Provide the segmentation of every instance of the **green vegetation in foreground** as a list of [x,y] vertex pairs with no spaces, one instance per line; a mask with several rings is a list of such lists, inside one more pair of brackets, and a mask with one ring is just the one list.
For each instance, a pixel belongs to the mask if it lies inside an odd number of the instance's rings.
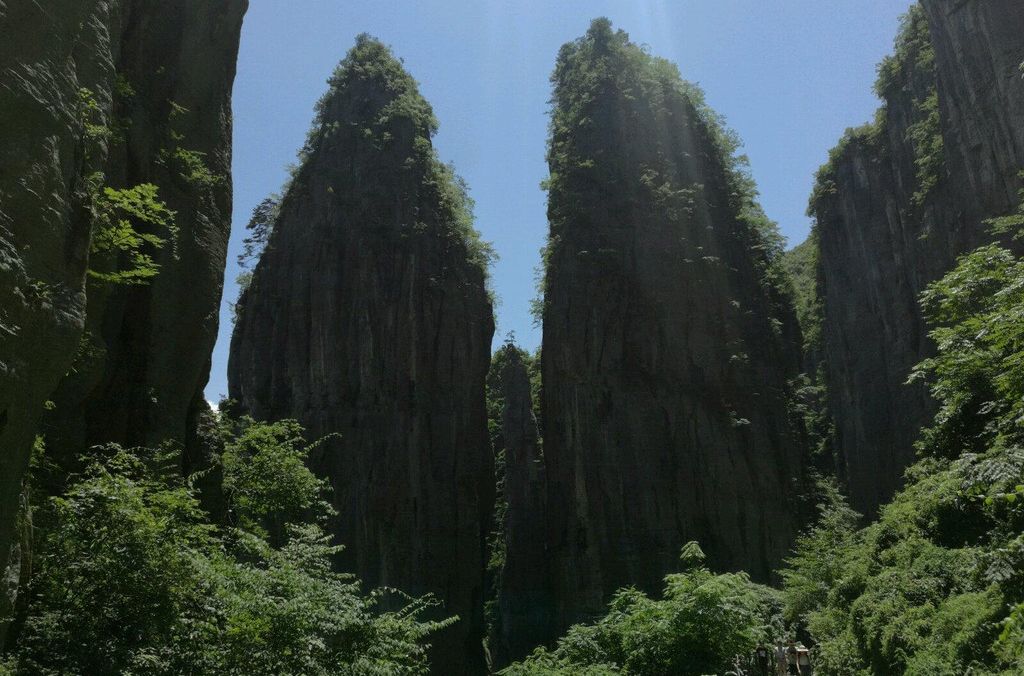
[[[824,674],[1018,674],[1024,672],[1024,260],[994,243],[961,257],[956,268],[928,288],[921,299],[938,354],[919,365],[912,377],[928,379],[939,409],[932,426],[924,430],[917,446],[921,461],[908,471],[908,487],[883,509],[878,522],[854,531],[855,517],[835,494],[825,503],[820,523],[801,539],[784,575],[787,617],[805,626],[818,644],[818,670]],[[1024,210],[992,221],[996,233],[1024,232]]]
[[593,624],[573,626],[552,650],[537,649],[529,658],[502,671],[503,676],[602,676],[608,674],[632,674],[648,676],[718,674],[749,666],[748,660],[757,646],[782,634],[781,604],[777,591],[751,582],[745,573],[714,574],[704,566],[704,554],[695,542],[685,545],[680,556],[682,572],[666,576],[663,599],[655,600],[632,588],[620,590],[612,599],[607,615]]
[[86,468],[64,495],[37,509],[36,521],[46,524],[36,559],[27,612],[17,619],[19,635],[6,667],[16,674],[235,674],[240,675],[425,674],[427,637],[450,622],[429,622],[419,619],[432,601],[406,598],[394,613],[380,610],[385,591],[361,592],[358,579],[332,571],[331,560],[339,548],[331,545],[321,526],[331,513],[324,499],[325,485],[304,466],[308,447],[296,423],[257,424],[245,419],[237,424],[223,421],[219,431],[225,444],[222,487],[231,515],[227,524],[214,524],[201,509],[191,480],[180,479],[178,454],[113,446],[95,449],[85,458]]
[[[1024,674],[1024,259],[994,243],[961,257],[956,268],[929,287],[920,300],[938,352],[920,364],[911,378],[926,378],[940,407],[932,426],[923,430],[918,446],[921,460],[909,470],[907,487],[882,511],[878,521],[863,528],[834,485],[823,482],[819,521],[803,535],[782,572],[782,618],[774,617],[776,592],[752,584],[743,575],[716,576],[698,565],[667,578],[664,599],[655,601],[630,588],[617,593],[606,616],[593,624],[573,626],[551,651],[542,650],[502,672],[508,676],[575,674],[722,674],[748,655],[757,642],[778,639],[788,631],[814,639],[815,673],[822,676]],[[1024,235],[1024,204],[1019,212],[992,220],[995,233]]]

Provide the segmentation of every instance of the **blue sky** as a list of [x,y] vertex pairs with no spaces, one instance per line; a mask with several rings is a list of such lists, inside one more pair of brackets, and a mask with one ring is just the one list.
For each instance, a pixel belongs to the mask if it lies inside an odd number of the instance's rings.
[[467,180],[476,203],[477,226],[501,257],[492,270],[492,285],[499,299],[497,342],[512,330],[522,345],[532,350],[541,341],[528,310],[534,292],[534,273],[546,232],[545,196],[538,186],[547,173],[544,160],[550,73],[560,45],[583,34],[593,17],[606,16],[638,42],[679,65],[684,78],[702,85],[710,103],[743,138],[767,214],[778,222],[791,245],[802,242],[810,226],[804,212],[814,173],[845,128],[869,121],[878,103],[872,92],[876,64],[889,51],[907,0],[254,0],[244,23],[234,98],[234,215],[219,338],[206,397],[215,402],[227,391],[226,370],[231,328],[229,304],[237,296],[235,260],[252,207],[281,186],[310,125],[313,105],[326,88],[326,79],[360,33],[367,32],[390,44],[420,85],[442,125],[434,142],[443,161],[451,161]]

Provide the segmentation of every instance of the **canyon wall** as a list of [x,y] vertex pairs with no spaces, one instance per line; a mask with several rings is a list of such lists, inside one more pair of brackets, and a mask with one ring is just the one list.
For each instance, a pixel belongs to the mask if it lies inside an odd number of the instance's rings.
[[[210,357],[217,335],[231,217],[231,96],[242,19],[247,0],[179,1],[138,0],[125,6],[120,44],[114,58],[116,70],[112,116],[115,133],[105,168],[106,182],[118,188],[150,183],[158,188],[157,196],[172,212],[176,233],[154,232],[168,241],[154,256],[159,272],[144,284],[115,284],[89,279],[87,320],[72,368],[52,397],[54,409],[45,416],[43,428],[51,458],[73,467],[75,455],[89,445],[106,442],[153,446],[170,440],[186,444],[200,414],[208,408],[202,393],[209,375]],[[93,255],[93,267],[116,266],[109,254]]]
[[914,441],[935,412],[924,383],[906,384],[912,367],[933,350],[916,301],[926,285],[951,268],[957,256],[992,239],[983,221],[1012,211],[1018,202],[1019,172],[1024,166],[1024,86],[1019,65],[1024,61],[1024,5],[1012,0],[926,0],[908,13],[893,55],[880,66],[877,90],[884,103],[873,123],[849,131],[820,172],[811,204],[819,245],[818,294],[821,305],[821,339],[830,408],[834,419],[837,465],[856,509],[871,514],[902,484],[903,470],[914,460]]
[[[204,386],[216,330],[230,218],[231,85],[245,0],[195,0],[53,1],[5,0],[0,7],[0,203],[0,570],[5,569],[25,470],[44,409],[49,411],[44,429],[54,458],[67,462],[91,443],[116,440],[127,444],[186,438],[189,415]],[[166,231],[147,233],[145,224],[133,223],[139,232],[175,240],[163,249],[143,251],[160,270],[147,284],[129,285],[98,281],[86,271],[113,273],[126,263],[111,251],[99,253],[95,245],[96,219],[107,203],[105,189],[131,189],[142,184],[155,184],[161,204],[174,211],[175,238]]]

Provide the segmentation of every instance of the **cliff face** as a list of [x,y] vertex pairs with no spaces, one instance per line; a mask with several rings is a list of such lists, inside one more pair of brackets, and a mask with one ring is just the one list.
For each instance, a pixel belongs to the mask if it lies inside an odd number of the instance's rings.
[[[117,187],[156,184],[159,198],[173,212],[177,235],[164,246],[155,256],[159,273],[145,284],[128,285],[89,280],[86,328],[71,370],[52,398],[56,406],[43,422],[49,452],[64,463],[90,444],[113,441],[128,445],[154,445],[169,440],[185,443],[206,405],[203,395],[217,332],[231,214],[231,96],[241,24],[248,0],[184,1],[135,0],[122,8],[120,41],[113,57],[117,75],[113,93],[113,138],[104,171],[107,184]],[[94,267],[111,264],[94,256]]]
[[551,587],[547,572],[547,548],[544,541],[546,526],[546,480],[529,370],[536,362],[512,344],[506,344],[496,356],[492,366],[492,376],[498,381],[494,385],[500,404],[496,422],[499,430],[494,446],[502,473],[500,484],[501,492],[497,509],[499,542],[498,555],[492,554],[492,563],[496,558],[501,562],[496,586],[496,614],[491,644],[493,665],[500,667],[525,656],[551,636]]
[[773,285],[772,226],[755,205],[753,187],[732,158],[735,145],[699,96],[666,61],[651,58],[600,19],[585,37],[562,48],[553,78],[555,103],[550,143],[549,238],[542,349],[544,450],[548,487],[548,547],[557,629],[602,609],[612,591],[628,584],[659,593],[664,575],[676,569],[682,544],[698,540],[715,568],[744,569],[765,580],[787,551],[796,529],[804,439],[788,410],[789,381],[799,370],[799,335],[790,302]]
[[[71,456],[90,442],[183,439],[189,402],[201,391],[215,334],[229,219],[230,91],[244,0],[162,2],[155,0],[30,2],[15,0],[0,3],[0,126],[5,130],[0,141],[0,571],[5,568],[23,474],[46,400],[57,403],[48,429],[56,447]],[[161,274],[147,286],[116,288],[86,282],[86,268],[117,268],[117,260],[89,254],[99,200],[104,187],[128,188],[141,183],[155,183],[166,205],[177,212],[177,258],[171,246],[157,255]],[[193,151],[220,180],[202,189],[183,179],[178,147]],[[171,122],[178,109],[189,109],[187,119]]]
[[34,2],[0,3],[0,29],[5,37],[0,46],[0,122],[5,130],[0,140],[0,573],[5,576],[24,474],[43,405],[70,363],[85,317],[84,279],[89,245],[89,218],[84,200],[80,196],[82,175],[96,166],[85,161],[77,112],[79,88],[89,86],[97,90],[112,80],[109,45],[111,26],[116,21],[105,2],[68,2],[58,11],[46,12]]
[[338,516],[334,531],[345,548],[341,564],[371,586],[392,586],[414,595],[432,591],[460,621],[436,637],[432,662],[439,673],[482,673],[484,556],[494,489],[484,396],[494,324],[485,282],[485,254],[475,236],[466,195],[448,169],[437,160],[429,142],[437,123],[413,80],[383,45],[362,35],[331,81],[331,90],[322,101],[303,164],[282,201],[270,241],[240,302],[229,362],[229,391],[242,408],[260,419],[297,418],[313,438],[335,433],[311,458],[313,469],[330,480]]
[[923,384],[905,385],[912,367],[932,351],[916,300],[927,284],[952,267],[955,257],[991,239],[982,220],[1011,211],[1017,203],[1018,174],[1024,163],[1024,87],[1018,67],[1024,59],[1024,5],[1000,1],[926,2],[911,9],[892,56],[881,65],[878,90],[885,103],[874,123],[849,132],[821,172],[811,206],[819,242],[819,293],[822,306],[822,340],[839,467],[856,509],[871,513],[900,487],[903,471],[914,459],[913,443],[935,411]]

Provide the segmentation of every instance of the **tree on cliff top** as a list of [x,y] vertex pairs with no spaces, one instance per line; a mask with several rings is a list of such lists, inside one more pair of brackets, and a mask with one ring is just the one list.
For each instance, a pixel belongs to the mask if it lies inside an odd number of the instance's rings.
[[[420,229],[439,228],[435,233],[450,237],[464,247],[468,260],[485,274],[496,253],[474,227],[473,204],[466,184],[451,166],[440,161],[431,141],[440,126],[429,103],[421,94],[416,81],[388,46],[368,34],[362,34],[328,80],[329,88],[316,105],[314,122],[300,155],[295,178],[301,177],[304,165],[322,144],[339,135],[344,135],[346,148],[364,155],[367,164],[387,166],[389,174],[377,176],[381,182],[404,182],[403,199],[416,199],[422,212],[420,223],[410,224]],[[383,186],[364,185],[354,192],[380,190]]]
[[[593,202],[595,185],[619,185],[614,198],[603,197],[605,207],[616,199],[626,205],[636,202],[630,190],[642,190],[642,202],[655,205],[659,216],[677,223],[693,212],[706,186],[680,184],[678,151],[683,125],[689,120],[708,145],[710,162],[719,166],[725,181],[723,192],[739,226],[735,233],[759,270],[759,281],[778,308],[790,304],[791,289],[781,262],[784,241],[776,224],[767,217],[757,200],[758,190],[750,172],[748,157],[740,152],[742,140],[707,103],[702,89],[682,78],[676,64],[648,53],[645,48],[631,42],[626,31],[614,30],[609,19],[595,18],[585,36],[562,46],[551,79],[553,93],[547,155],[550,174],[544,185],[548,191],[549,242],[544,255],[549,258],[573,229],[567,226],[580,218],[580,205]],[[630,120],[630,125],[645,130],[641,137],[626,130],[611,134],[621,120]]]

